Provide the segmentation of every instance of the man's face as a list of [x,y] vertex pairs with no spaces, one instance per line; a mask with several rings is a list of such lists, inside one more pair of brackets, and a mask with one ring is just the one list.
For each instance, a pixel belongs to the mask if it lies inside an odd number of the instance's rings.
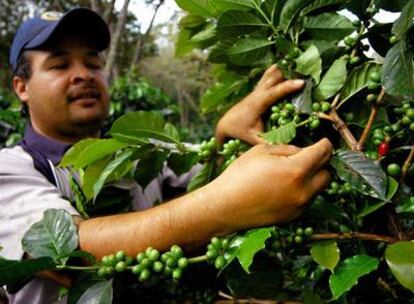
[[62,141],[73,142],[88,136],[96,136],[108,112],[109,104],[109,99],[107,83],[103,70],[103,62],[97,51],[84,40],[73,37],[66,37],[57,41],[52,45],[44,50],[34,50],[27,52],[31,66],[31,78],[26,81],[14,79],[14,87],[21,100],[28,105],[32,125],[39,133]]

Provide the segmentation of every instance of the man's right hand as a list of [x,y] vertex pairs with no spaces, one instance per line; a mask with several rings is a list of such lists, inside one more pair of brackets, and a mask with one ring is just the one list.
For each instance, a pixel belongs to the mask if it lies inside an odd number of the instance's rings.
[[254,147],[240,157],[214,181],[206,187],[213,187],[219,196],[226,197],[223,214],[227,224],[234,225],[228,229],[234,230],[289,221],[300,215],[304,208],[305,203],[314,195],[325,187],[330,179],[329,173],[323,167],[329,159],[332,151],[332,146],[328,139],[323,139],[314,145],[304,148],[287,145],[270,145],[262,144]]

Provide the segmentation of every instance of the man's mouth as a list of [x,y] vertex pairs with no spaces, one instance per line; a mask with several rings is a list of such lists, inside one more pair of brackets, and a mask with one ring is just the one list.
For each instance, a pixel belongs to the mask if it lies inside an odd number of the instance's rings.
[[87,101],[93,102],[95,101],[99,101],[101,95],[98,90],[94,89],[84,89],[73,93],[68,96],[68,101],[69,103],[82,100]]

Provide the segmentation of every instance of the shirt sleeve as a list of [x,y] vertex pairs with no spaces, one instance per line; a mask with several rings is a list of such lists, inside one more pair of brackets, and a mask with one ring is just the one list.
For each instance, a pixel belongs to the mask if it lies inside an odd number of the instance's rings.
[[72,215],[80,215],[69,201],[63,198],[58,189],[52,184],[39,172],[34,167],[32,158],[20,147],[18,146],[10,149],[4,149],[0,151],[0,244],[3,248],[0,252],[0,256],[10,259],[21,259],[24,253],[21,245],[21,241],[26,231],[35,223],[42,219],[44,211],[51,208],[65,210]]

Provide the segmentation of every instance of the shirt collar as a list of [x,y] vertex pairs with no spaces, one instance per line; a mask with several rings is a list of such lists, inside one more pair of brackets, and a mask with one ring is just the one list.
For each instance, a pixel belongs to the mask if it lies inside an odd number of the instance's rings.
[[24,140],[28,146],[38,151],[42,154],[48,159],[55,165],[59,163],[62,158],[64,154],[71,146],[71,144],[64,143],[48,137],[41,135],[34,130],[30,123],[26,127],[24,138]]

